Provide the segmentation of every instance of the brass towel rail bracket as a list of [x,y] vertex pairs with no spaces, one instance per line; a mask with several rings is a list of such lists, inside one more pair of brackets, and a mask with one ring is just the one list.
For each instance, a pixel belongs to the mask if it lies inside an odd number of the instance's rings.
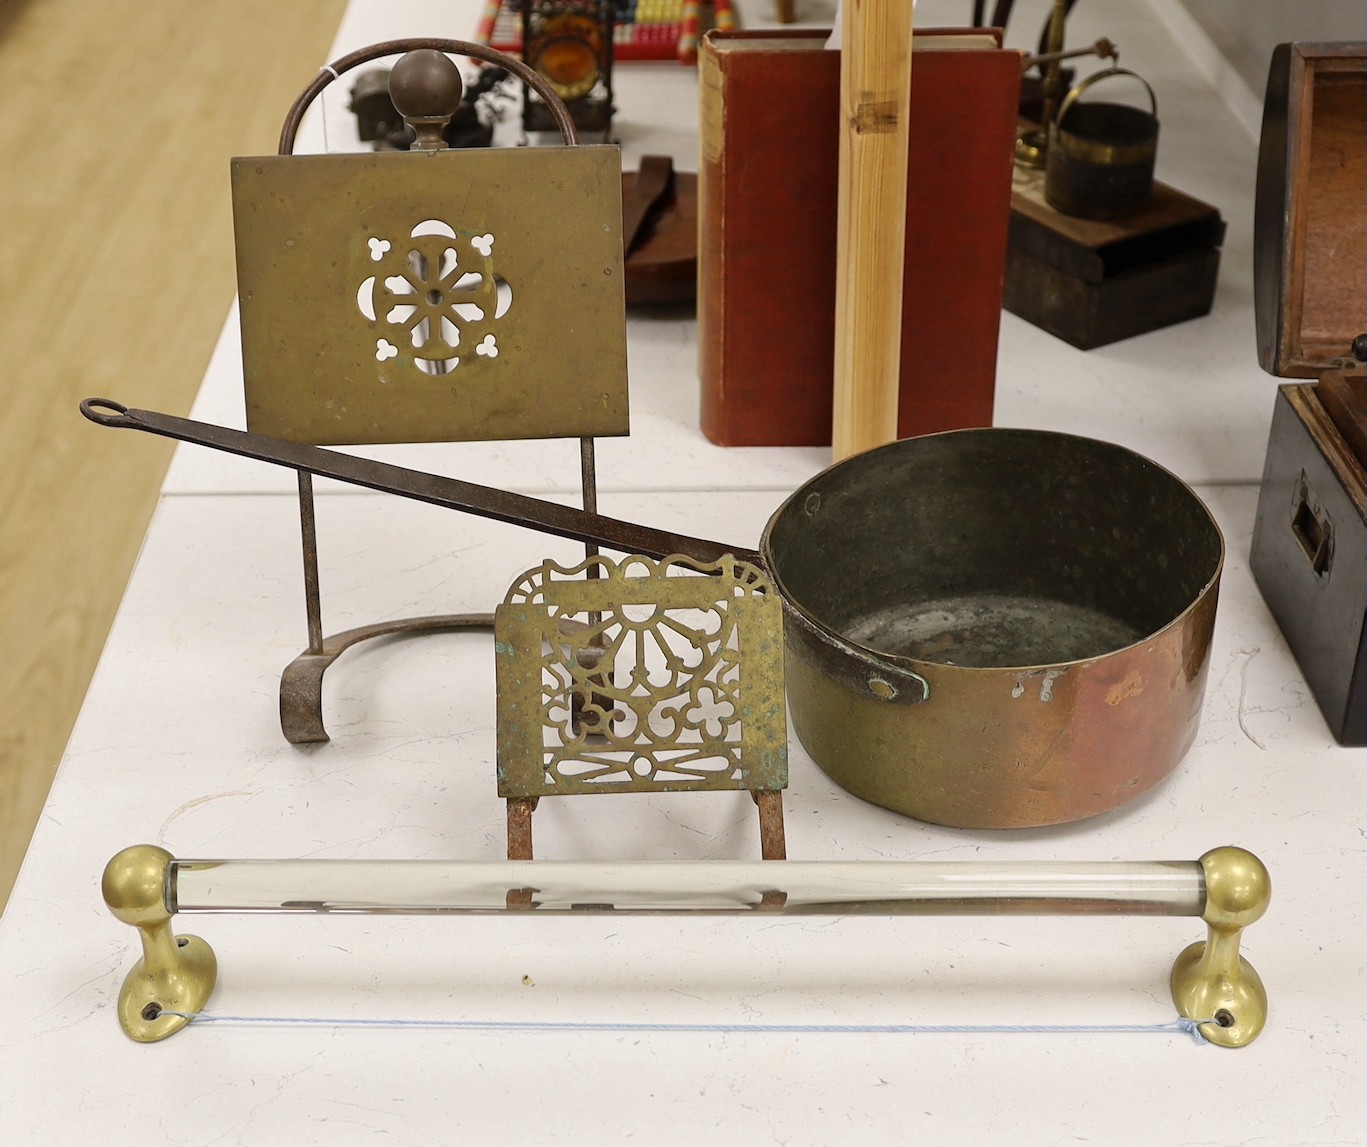
[[117,1010],[124,1032],[138,1042],[157,1042],[181,1029],[206,1005],[215,985],[218,963],[208,943],[195,936],[173,934],[171,919],[182,912],[267,912],[425,914],[514,913],[540,915],[593,912],[690,915],[783,915],[1078,914],[1199,916],[1207,923],[1207,937],[1179,954],[1169,979],[1174,1004],[1208,1042],[1225,1047],[1242,1047],[1260,1034],[1267,1016],[1267,997],[1259,975],[1240,954],[1241,931],[1264,914],[1271,894],[1267,870],[1255,855],[1234,846],[1214,849],[1195,862],[830,862],[812,861],[658,862],[522,861],[179,860],[157,846],[139,845],[120,851],[105,868],[101,891],[113,915],[140,933],[144,955],[124,979]]

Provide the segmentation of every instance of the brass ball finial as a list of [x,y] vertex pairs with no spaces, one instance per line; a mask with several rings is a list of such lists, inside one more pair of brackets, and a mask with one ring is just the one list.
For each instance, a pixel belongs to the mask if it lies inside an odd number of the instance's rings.
[[406,53],[395,65],[390,74],[389,91],[392,104],[417,134],[414,150],[435,150],[445,147],[440,131],[455,113],[461,102],[463,94],[463,83],[459,69],[447,55],[434,49],[420,49]]
[[1221,847],[1208,852],[1199,860],[1205,875],[1207,940],[1190,945],[1176,958],[1170,979],[1172,998],[1181,1015],[1196,1021],[1199,1034],[1210,1043],[1230,1049],[1245,1046],[1258,1036],[1268,1020],[1267,992],[1255,969],[1240,953],[1241,931],[1264,915],[1270,901],[1271,881],[1265,866],[1254,854],[1237,847]]
[[165,888],[172,855],[164,849],[150,845],[137,845],[122,850],[107,863],[102,878],[102,896],[112,914],[123,923],[140,928],[150,927],[169,920],[171,915],[165,903]]
[[128,1036],[139,1042],[157,1042],[182,1029],[203,1007],[214,989],[218,963],[210,946],[197,936],[175,936],[170,925],[175,906],[166,904],[173,856],[163,848],[140,844],[119,852],[106,865],[102,880],[102,896],[115,918],[138,929],[143,955],[124,979],[118,998],[119,1022]]
[[1257,856],[1241,848],[1223,847],[1209,851],[1200,859],[1205,874],[1207,897],[1204,919],[1214,926],[1226,928],[1243,928],[1257,921],[1265,912],[1270,902],[1271,882],[1267,869]]

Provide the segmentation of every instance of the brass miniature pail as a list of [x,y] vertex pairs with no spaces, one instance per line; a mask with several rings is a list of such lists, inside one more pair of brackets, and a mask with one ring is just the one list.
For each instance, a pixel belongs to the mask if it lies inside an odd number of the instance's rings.
[[[1070,90],[1049,127],[1044,193],[1048,204],[1064,214],[1106,220],[1126,215],[1142,207],[1151,194],[1159,125],[1154,92],[1144,79],[1130,70],[1113,67],[1096,73]],[[1138,80],[1149,96],[1150,110],[1106,101],[1081,102],[1081,96],[1095,84],[1124,75]]]

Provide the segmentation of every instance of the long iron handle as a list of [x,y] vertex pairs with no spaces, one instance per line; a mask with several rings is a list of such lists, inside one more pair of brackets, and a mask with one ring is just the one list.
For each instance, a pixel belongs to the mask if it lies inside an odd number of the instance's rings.
[[87,398],[80,405],[82,415],[101,426],[139,430],[310,473],[578,541],[598,543],[621,552],[661,558],[677,553],[707,564],[727,554],[764,567],[758,551],[674,533],[527,496],[310,445],[278,439],[157,412],[130,409],[108,398]]

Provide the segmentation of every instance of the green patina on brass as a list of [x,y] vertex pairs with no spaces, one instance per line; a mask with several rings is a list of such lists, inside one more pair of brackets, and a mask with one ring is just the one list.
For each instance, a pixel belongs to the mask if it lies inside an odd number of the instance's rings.
[[495,613],[496,639],[508,653],[497,658],[499,795],[506,798],[533,798],[550,794],[717,789],[779,790],[788,783],[781,602],[759,568],[727,556],[712,564],[675,556],[658,561],[635,555],[618,563],[599,556],[568,570],[550,561],[522,576]]

